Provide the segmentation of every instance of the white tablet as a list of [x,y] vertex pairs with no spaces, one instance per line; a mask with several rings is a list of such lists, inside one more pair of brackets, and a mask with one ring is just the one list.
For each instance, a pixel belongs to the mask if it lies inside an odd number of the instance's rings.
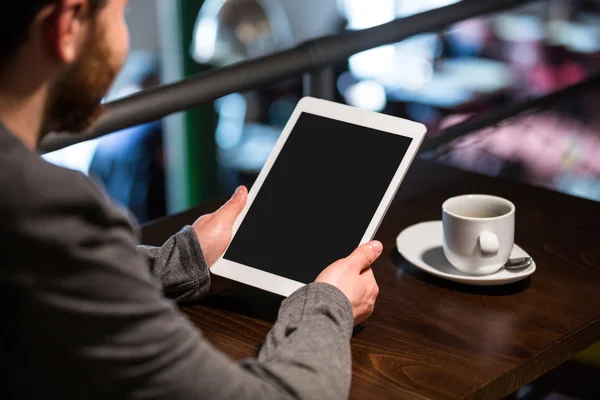
[[234,225],[232,242],[224,254],[211,269],[212,274],[224,277],[284,296],[288,296],[304,285],[313,282],[322,270],[335,261],[348,255],[358,246],[369,241],[373,238],[425,135],[427,129],[421,124],[398,118],[313,98],[305,98],[300,101],[249,194],[247,206]]

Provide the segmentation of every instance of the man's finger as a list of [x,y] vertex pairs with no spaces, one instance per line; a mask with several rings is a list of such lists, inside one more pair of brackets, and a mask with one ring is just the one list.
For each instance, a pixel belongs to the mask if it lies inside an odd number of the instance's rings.
[[359,272],[363,271],[366,268],[370,267],[382,253],[383,247],[381,243],[377,241],[373,241],[362,245],[355,250],[346,260],[349,261],[352,268]]
[[230,225],[234,225],[233,224],[246,205],[248,194],[246,187],[240,186],[236,191],[232,198],[224,205],[220,209],[215,212],[215,215],[225,223]]

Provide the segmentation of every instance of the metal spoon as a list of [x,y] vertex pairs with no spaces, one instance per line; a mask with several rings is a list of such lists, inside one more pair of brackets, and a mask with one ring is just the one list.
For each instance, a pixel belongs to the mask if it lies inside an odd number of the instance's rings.
[[519,258],[509,259],[507,263],[505,264],[505,268],[508,270],[519,270],[527,268],[531,265],[533,261],[532,257],[522,257],[524,258]]

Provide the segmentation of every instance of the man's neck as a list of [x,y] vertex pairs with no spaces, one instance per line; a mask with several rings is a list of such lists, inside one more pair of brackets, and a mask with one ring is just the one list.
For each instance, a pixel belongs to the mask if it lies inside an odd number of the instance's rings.
[[25,51],[14,57],[12,64],[6,66],[0,70],[0,122],[30,150],[35,150],[41,138],[41,130],[46,110],[46,106],[53,69],[48,66],[44,67],[45,61],[31,56]]
[[32,151],[36,149],[40,139],[41,124],[44,117],[46,97],[46,91],[44,87],[32,93],[21,93],[0,87],[0,120],[5,127],[22,142],[28,148]]

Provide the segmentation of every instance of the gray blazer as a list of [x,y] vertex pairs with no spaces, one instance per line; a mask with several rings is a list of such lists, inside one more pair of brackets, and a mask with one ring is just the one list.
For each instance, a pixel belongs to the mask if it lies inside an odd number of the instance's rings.
[[351,378],[350,340],[353,322],[351,305],[341,292],[328,284],[310,284],[284,301],[275,324],[257,358],[235,363],[215,349],[178,309],[174,301],[196,301],[209,294],[210,276],[193,229],[186,227],[160,248],[138,247],[134,228],[128,219],[82,174],[50,165],[28,150],[0,125],[0,398],[7,399],[340,399],[348,397]]

